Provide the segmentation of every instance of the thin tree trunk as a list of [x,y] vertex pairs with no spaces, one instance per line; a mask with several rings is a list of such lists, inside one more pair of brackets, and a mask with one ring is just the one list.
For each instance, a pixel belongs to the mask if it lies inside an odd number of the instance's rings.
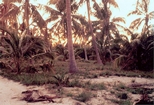
[[66,4],[67,14],[67,27],[68,41],[67,39],[68,45],[69,59],[69,71],[70,73],[74,73],[78,71],[78,70],[75,59],[73,47],[72,37],[72,33],[71,18],[71,9],[70,0],[66,0]]
[[47,28],[46,26],[44,32],[45,30],[44,34],[45,32],[44,36],[44,40],[47,41],[48,41],[48,35]]
[[93,33],[92,22],[91,24],[90,14],[90,10],[91,12],[90,7],[90,2],[91,1],[87,0],[87,4],[88,16],[89,23],[90,27],[90,31],[92,35],[92,39],[94,48],[96,53],[97,61],[98,64],[103,64],[101,59],[100,58],[100,57],[96,43],[96,39]]
[[21,73],[20,66],[20,58],[16,57],[15,56],[14,60],[17,72],[17,74],[20,74]]
[[25,21],[27,32],[28,35],[30,35],[29,32],[29,0],[25,0]]
[[83,45],[85,57],[85,60],[88,61],[87,52],[86,45]]

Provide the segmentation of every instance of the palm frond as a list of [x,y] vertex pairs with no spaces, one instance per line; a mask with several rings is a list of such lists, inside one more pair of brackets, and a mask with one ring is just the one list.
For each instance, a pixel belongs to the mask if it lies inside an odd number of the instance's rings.
[[79,8],[78,4],[74,1],[71,5],[71,11],[75,13],[78,9]]
[[58,30],[59,25],[60,27],[61,20],[59,20],[55,23],[54,24],[50,30],[49,28],[49,31],[54,32],[57,28]]
[[61,12],[63,12],[66,8],[66,3],[65,2],[67,1],[63,0],[57,0],[59,1],[55,4],[57,9]]
[[113,18],[112,20],[113,24],[115,22],[121,22],[125,23],[125,22],[124,18],[120,17],[115,17],[117,18]]
[[1,0],[6,4],[18,2],[21,3],[23,1],[21,0],[10,0],[12,1],[8,0]]
[[136,10],[132,11],[126,16],[128,16],[133,15],[138,13],[138,11]]
[[44,27],[46,27],[46,22],[45,21],[37,10],[35,6],[34,5],[30,5],[32,6],[32,11],[34,19],[34,22],[36,22],[38,26],[42,29]]
[[106,13],[103,8],[102,8],[97,4],[98,3],[94,1],[94,3],[93,7],[96,12],[96,13],[93,14],[98,18],[103,19],[106,15],[105,16]]
[[50,16],[49,18],[44,21],[47,23],[49,23],[57,20],[58,19],[60,18],[57,16]]
[[4,47],[2,46],[0,46],[0,50],[1,54],[9,54],[8,50]]
[[128,28],[124,27],[124,31],[126,31],[128,35],[132,35],[134,33]]
[[118,5],[115,0],[108,0],[108,3],[112,5],[116,8],[118,8]]
[[39,8],[44,10],[49,13],[51,14],[49,15],[64,15],[62,13],[57,10],[54,9],[46,5],[44,5],[40,4],[39,7]]
[[85,2],[85,0],[80,0],[78,4],[80,6],[82,6]]
[[58,4],[56,3],[60,0],[49,0],[48,4]]
[[113,23],[117,26],[116,27],[122,28],[121,29],[125,30],[125,27],[122,25]]
[[96,21],[92,21],[92,25],[95,26],[97,26],[101,24],[102,22],[103,24],[103,20],[98,20]]
[[115,68],[119,67],[122,62],[124,61],[127,56],[125,55],[121,55],[115,59],[114,62],[114,66]]
[[81,15],[72,15],[73,18],[79,20],[82,25],[88,26],[89,24],[87,20],[85,19],[86,18]]
[[136,28],[137,29],[139,27],[137,27],[139,23],[140,23],[142,19],[140,18],[135,19],[133,22],[132,21],[130,27],[131,29]]
[[144,10],[147,14],[148,12],[148,6],[150,2],[149,0],[142,0],[142,6],[143,12]]
[[153,11],[149,13],[149,19],[154,19],[154,11]]
[[15,17],[19,14],[20,8],[14,5],[13,4],[12,8],[1,17],[1,20],[6,19],[10,16],[11,17]]
[[76,21],[74,20],[76,19],[72,19],[73,26],[73,30],[74,30],[76,34],[81,35],[83,34],[83,30],[81,24]]

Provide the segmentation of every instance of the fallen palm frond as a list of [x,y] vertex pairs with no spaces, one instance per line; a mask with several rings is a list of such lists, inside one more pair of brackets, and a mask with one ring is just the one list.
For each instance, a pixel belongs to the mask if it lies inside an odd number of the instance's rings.
[[26,90],[28,91],[23,91],[22,94],[24,95],[22,99],[23,100],[27,101],[28,102],[35,102],[46,101],[53,102],[54,103],[53,99],[57,98],[61,98],[58,96],[51,96],[42,94],[37,90]]
[[115,59],[114,62],[114,68],[118,68],[123,61],[124,61],[127,56],[125,55],[121,55]]

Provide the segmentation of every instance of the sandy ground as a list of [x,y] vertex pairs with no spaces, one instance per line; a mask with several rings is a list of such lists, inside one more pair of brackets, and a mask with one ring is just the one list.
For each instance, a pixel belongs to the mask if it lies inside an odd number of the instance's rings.
[[[28,103],[25,101],[21,100],[22,92],[31,89],[38,89],[45,93],[46,92],[47,94],[47,90],[42,85],[41,87],[35,86],[28,86],[28,87],[21,84],[17,82],[15,82],[11,80],[9,80],[0,76],[0,105],[87,105],[83,103],[78,104],[74,104],[78,102],[74,100],[69,97],[65,98],[55,99],[56,103],[42,102]],[[135,80],[135,82],[145,84],[154,84],[154,79],[139,78],[135,77],[122,77],[113,76],[109,77],[101,77],[94,79],[85,79],[84,81],[98,82],[111,83],[111,84],[116,82],[120,82],[124,83],[128,85],[132,83],[132,80]],[[93,101],[94,102],[98,100],[92,99],[93,102],[92,101],[91,105],[94,105]],[[108,105],[110,103],[108,103],[104,105]],[[96,103],[95,105],[97,105]]]
[[58,99],[53,100],[57,102],[56,103],[48,102],[43,101],[45,102],[26,103],[28,102],[21,100],[22,96],[22,92],[28,90],[38,90],[42,91],[42,95],[43,94],[47,93],[47,89],[46,91],[44,86],[37,87],[39,86],[25,86],[17,82],[15,82],[11,80],[9,80],[0,76],[0,105],[75,105],[76,101],[72,100],[70,97]]

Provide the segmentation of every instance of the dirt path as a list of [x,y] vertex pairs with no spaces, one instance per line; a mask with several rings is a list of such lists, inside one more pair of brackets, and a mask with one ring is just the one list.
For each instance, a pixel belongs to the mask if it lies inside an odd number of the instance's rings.
[[[50,104],[55,105],[75,105],[76,102],[78,102],[74,100],[69,97],[65,98],[58,99],[56,102],[56,103],[42,102],[30,103],[25,102],[27,101],[22,101],[21,98],[21,94],[22,92],[27,90],[30,89],[39,89],[45,92],[46,91],[44,87],[29,86],[29,87],[23,85],[17,82],[15,82],[11,80],[9,80],[0,76],[0,99],[1,105],[52,105]],[[121,82],[127,84],[132,82],[132,80],[135,80],[135,82],[144,84],[144,83],[148,84],[150,83],[154,84],[154,79],[139,78],[133,77],[120,77],[112,76],[110,77],[101,77],[94,79],[85,79],[85,81],[91,80],[89,81],[94,82],[103,82],[108,83]],[[84,105],[84,103],[82,104]]]

